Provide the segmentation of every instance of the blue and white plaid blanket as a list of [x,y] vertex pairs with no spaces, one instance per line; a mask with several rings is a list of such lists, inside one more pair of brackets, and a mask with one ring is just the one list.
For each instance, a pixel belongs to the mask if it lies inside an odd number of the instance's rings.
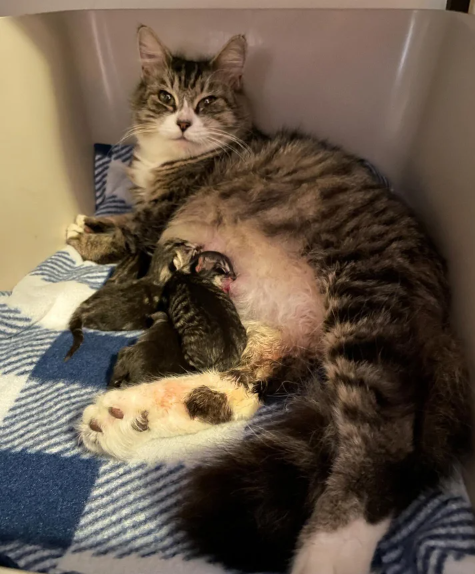
[[[82,411],[96,393],[105,387],[114,357],[138,333],[111,333],[87,332],[84,345],[71,361],[64,363],[63,359],[71,343],[67,322],[74,308],[106,280],[112,268],[83,261],[74,249],[67,247],[49,258],[21,281],[12,292],[0,294],[0,564],[38,572],[96,574],[107,572],[121,573],[220,574],[221,569],[191,555],[186,541],[169,520],[170,513],[179,502],[188,466],[202,449],[262,426],[282,412],[279,405],[262,409],[248,429],[238,425],[227,425],[192,436],[162,441],[155,460],[130,464],[95,458],[80,448],[74,428]],[[386,574],[473,574],[475,570],[475,520],[460,482],[456,491],[432,492],[422,497],[394,522],[392,529],[380,544],[375,559],[376,571]],[[95,176],[98,214],[116,213],[128,210],[127,193],[128,186],[123,167],[130,160],[130,147],[97,146]]]

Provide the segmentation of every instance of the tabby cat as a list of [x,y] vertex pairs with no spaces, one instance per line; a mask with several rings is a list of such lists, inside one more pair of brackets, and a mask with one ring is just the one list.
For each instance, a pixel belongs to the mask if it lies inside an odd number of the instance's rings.
[[[376,545],[394,516],[425,488],[436,485],[469,449],[469,395],[466,368],[449,322],[449,293],[444,262],[411,211],[376,179],[361,160],[326,142],[297,133],[278,133],[269,138],[254,131],[242,85],[246,40],[236,35],[214,58],[192,61],[171,54],[148,27],[138,29],[143,76],[133,98],[134,130],[138,142],[130,172],[137,206],[131,216],[108,220],[105,233],[84,233],[80,225],[71,227],[68,241],[86,258],[96,261],[125,260],[140,252],[152,252],[157,242],[177,237],[228,255],[238,275],[229,292],[246,327],[249,341],[238,369],[221,373],[211,371],[158,381],[100,395],[83,413],[82,439],[89,449],[127,460],[138,446],[154,438],[199,431],[210,424],[192,417],[184,406],[191,393],[202,386],[226,397],[232,419],[248,418],[257,410],[266,381],[302,381],[302,391],[272,430],[241,443],[194,472],[178,518],[199,549],[232,567],[253,571],[288,569],[292,574],[367,574]],[[134,423],[148,412],[147,433]],[[111,415],[117,407],[123,415],[119,420]],[[98,220],[86,219],[86,226]]]

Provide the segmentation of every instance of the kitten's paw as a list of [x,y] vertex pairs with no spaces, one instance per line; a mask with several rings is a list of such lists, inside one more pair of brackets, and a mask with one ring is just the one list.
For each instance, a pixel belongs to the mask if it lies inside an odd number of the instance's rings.
[[131,371],[131,362],[129,358],[134,348],[133,346],[129,347],[126,347],[120,350],[112,375],[107,385],[108,389],[115,389],[126,388],[140,382],[133,379]]
[[390,521],[389,519],[373,525],[366,522],[362,517],[333,532],[315,532],[306,539],[297,554],[290,574],[370,574],[372,560],[377,544],[387,531]]

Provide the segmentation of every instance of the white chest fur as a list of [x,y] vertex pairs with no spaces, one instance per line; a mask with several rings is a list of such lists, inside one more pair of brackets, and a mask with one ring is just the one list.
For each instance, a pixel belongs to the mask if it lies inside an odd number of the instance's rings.
[[174,161],[188,157],[186,150],[177,149],[178,146],[170,145],[170,141],[165,140],[157,134],[152,135],[141,136],[134,151],[134,159],[129,171],[129,176],[135,186],[145,191],[152,185],[154,171],[166,162]]
[[135,158],[129,170],[129,176],[136,187],[142,190],[144,194],[153,185],[154,173],[165,163],[189,159],[209,152],[220,146],[214,138],[204,137],[202,133],[202,125],[199,118],[194,117],[193,125],[186,133],[193,132],[195,136],[187,135],[187,139],[180,137],[180,132],[176,123],[176,114],[172,114],[164,123],[161,129],[154,132],[137,135],[137,145],[135,151]]

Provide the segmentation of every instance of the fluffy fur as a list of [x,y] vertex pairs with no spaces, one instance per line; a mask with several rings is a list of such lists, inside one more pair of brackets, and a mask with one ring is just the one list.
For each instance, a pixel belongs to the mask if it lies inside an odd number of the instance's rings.
[[[89,449],[127,458],[139,443],[156,437],[202,429],[186,408],[187,399],[203,387],[226,395],[234,417],[250,415],[259,405],[251,400],[271,381],[298,383],[315,362],[321,364],[321,376],[312,370],[299,400],[287,410],[283,421],[267,434],[247,440],[194,472],[179,518],[181,525],[193,538],[197,550],[212,555],[229,566],[253,571],[293,569],[294,574],[313,574],[316,564],[323,573],[353,574],[351,562],[343,560],[349,537],[360,543],[358,574],[369,571],[371,554],[389,519],[424,489],[435,485],[470,448],[470,394],[465,363],[449,322],[449,293],[445,264],[410,210],[376,180],[359,159],[328,143],[296,133],[279,133],[268,139],[252,130],[240,82],[245,53],[242,37],[234,38],[215,59],[195,63],[171,55],[149,32],[140,31],[156,60],[148,62],[133,103],[138,149],[130,172],[136,187],[137,208],[127,223],[118,222],[113,238],[79,232],[69,242],[94,260],[105,256],[126,259],[135,249],[147,251],[174,235],[229,256],[238,275],[229,292],[244,323],[251,320],[262,332],[275,333],[266,341],[251,336],[239,367],[225,373],[210,372],[160,381],[103,395],[83,415],[83,437]],[[192,106],[194,115],[211,114],[214,104],[221,110],[205,121],[216,120],[225,136],[203,154],[201,146],[169,137],[170,162],[164,164],[153,142],[168,137],[162,128],[168,117]],[[138,433],[132,425],[148,410],[149,433]],[[312,548],[323,548],[325,539],[332,541],[325,560],[314,556]],[[176,108],[164,106],[162,89],[172,94]],[[117,406],[124,410],[120,421],[107,412]],[[210,96],[217,98],[201,111],[199,101]],[[94,432],[89,423],[99,418],[102,432]]]
[[203,252],[188,265],[181,268],[167,281],[161,294],[160,302],[156,307],[162,311],[153,315],[154,323],[139,339],[137,343],[120,351],[109,386],[116,388],[133,385],[169,375],[213,369],[224,371],[235,366],[239,363],[247,341],[246,331],[241,322],[234,306],[226,292],[235,277],[230,261],[223,255],[212,252]]
[[[130,170],[131,179],[137,185],[136,198],[148,202],[148,190],[154,185],[155,168],[171,161],[184,160],[211,152],[218,148],[242,149],[244,146],[240,138],[244,137],[252,126],[246,100],[239,96],[240,81],[246,53],[246,42],[243,36],[235,36],[214,59],[192,62],[177,56],[172,56],[165,46],[158,40],[150,28],[140,27],[138,33],[139,52],[142,64],[142,78],[132,99],[132,108],[134,116],[134,126],[131,133],[137,137],[138,145],[134,152],[135,158]],[[188,126],[184,132],[181,128],[184,124]]]

